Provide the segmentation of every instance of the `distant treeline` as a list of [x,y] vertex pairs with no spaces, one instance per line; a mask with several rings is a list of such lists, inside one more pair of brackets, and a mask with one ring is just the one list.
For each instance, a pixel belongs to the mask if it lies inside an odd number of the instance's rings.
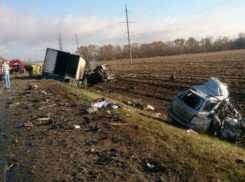
[[[131,45],[132,49],[132,54],[133,58],[139,58],[150,57],[163,56],[183,54],[194,53],[210,52],[228,50],[245,49],[245,33],[240,33],[237,38],[231,39],[227,37],[220,37],[214,40],[212,37],[207,37],[199,41],[192,37],[186,40],[182,38],[175,39],[174,41],[169,41],[165,42],[161,41],[155,41],[151,43],[142,43],[144,44],[134,43]],[[122,46],[118,45],[115,46],[110,44],[109,45],[97,46],[96,45],[82,46],[78,49],[81,54],[86,61],[93,60],[105,60],[120,59],[129,58],[129,46],[127,45]]]

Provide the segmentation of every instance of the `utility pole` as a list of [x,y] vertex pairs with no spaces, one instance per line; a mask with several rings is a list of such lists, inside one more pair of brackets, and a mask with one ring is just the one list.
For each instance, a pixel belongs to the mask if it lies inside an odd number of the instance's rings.
[[76,35],[76,39],[77,49],[78,52],[78,46],[79,48],[78,43],[78,38],[76,33],[75,37]]
[[59,34],[59,39],[58,40],[59,44],[59,48],[62,52],[63,50],[63,48],[61,36]]
[[75,37],[76,35],[76,40],[77,50],[77,54],[80,56],[82,56],[81,51],[79,51],[79,46],[78,37],[76,33]]
[[127,24],[127,28],[128,42],[129,50],[130,60],[130,64],[133,64],[132,55],[131,47],[130,38],[129,23],[133,23],[134,22],[129,22],[128,19],[128,15],[127,4],[125,4],[125,8],[126,18],[126,22],[120,22],[122,23],[126,23]]

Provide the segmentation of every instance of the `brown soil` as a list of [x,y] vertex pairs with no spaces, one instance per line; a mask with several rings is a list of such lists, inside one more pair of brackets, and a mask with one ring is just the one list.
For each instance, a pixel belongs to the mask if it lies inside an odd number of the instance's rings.
[[[180,177],[172,175],[172,172],[168,172],[158,159],[157,154],[149,148],[145,148],[140,137],[136,137],[136,130],[127,126],[114,126],[109,123],[114,123],[125,124],[116,114],[109,114],[104,110],[99,111],[91,114],[84,114],[82,109],[91,103],[75,102],[76,96],[67,94],[59,85],[52,81],[32,80],[19,79],[15,94],[16,102],[20,104],[13,107],[14,112],[11,124],[12,128],[11,136],[9,139],[9,145],[7,163],[7,181],[110,181],[164,181],[162,180],[178,181]],[[39,89],[28,90],[26,84],[37,85]],[[48,121],[38,121],[38,118],[48,118],[52,118]],[[31,127],[25,126],[26,122],[31,122],[35,126]],[[78,125],[82,128],[76,129],[71,129],[74,124]],[[44,108],[46,105],[51,107]],[[57,104],[53,106],[50,105]]]
[[[117,77],[116,81],[112,83],[103,83],[94,87],[91,87],[90,90],[115,97],[122,100],[128,99],[133,100],[137,100],[147,104],[151,104],[161,110],[165,114],[165,107],[175,95],[195,85],[203,84],[211,77],[217,77],[228,85],[231,100],[239,111],[245,116],[245,106],[244,102],[245,96],[245,72],[243,71],[245,68],[245,50],[241,50],[237,51],[227,51],[212,53],[196,54],[151,58],[135,59],[133,65],[129,65],[129,60],[121,60],[100,62],[97,64],[102,64],[106,63],[111,65],[112,70],[116,73]],[[176,80],[172,81],[169,79],[171,75],[175,76]],[[238,109],[240,104],[244,109]]]
[[[58,84],[52,81],[32,80],[23,77],[12,81],[17,84],[15,93],[11,92],[19,106],[12,106],[13,114],[11,128],[12,133],[9,138],[8,163],[7,181],[188,181],[188,179],[173,168],[166,168],[161,161],[161,156],[152,149],[144,146],[144,140],[134,128],[127,126],[113,126],[109,123],[125,123],[114,114],[109,115],[104,109],[92,114],[82,114],[82,109],[90,104],[89,102],[77,102],[78,95],[70,95]],[[130,65],[122,60],[109,62],[117,76],[117,81],[110,83],[102,83],[86,89],[123,101],[133,101],[145,104],[149,104],[156,108],[156,111],[162,113],[161,117],[165,117],[165,107],[176,94],[195,85],[201,84],[207,81],[209,77],[217,77],[224,80],[228,84],[231,97],[239,111],[244,115],[244,110],[238,109],[239,104],[244,106],[245,89],[245,75],[243,71],[245,67],[245,51],[230,51],[219,53],[202,54],[140,59],[134,60],[135,65]],[[26,83],[39,86],[37,90],[27,90]],[[50,117],[51,121],[38,121],[37,118]],[[28,121],[32,123],[34,127],[23,127]],[[73,124],[80,125],[80,129],[71,129]],[[177,76],[175,81],[168,80],[171,75]],[[39,109],[47,105],[51,107]],[[4,90],[3,95],[8,93]]]

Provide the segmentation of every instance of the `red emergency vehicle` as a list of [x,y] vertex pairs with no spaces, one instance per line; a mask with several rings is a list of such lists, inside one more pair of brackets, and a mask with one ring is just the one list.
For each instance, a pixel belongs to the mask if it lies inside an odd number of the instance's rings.
[[15,72],[19,72],[23,73],[25,69],[23,62],[18,59],[12,59],[9,63],[10,68],[10,72],[12,73]]

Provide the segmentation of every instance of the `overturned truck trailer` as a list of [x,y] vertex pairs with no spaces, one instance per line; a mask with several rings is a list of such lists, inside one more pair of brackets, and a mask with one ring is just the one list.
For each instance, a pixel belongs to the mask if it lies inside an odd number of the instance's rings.
[[83,79],[84,79],[84,75],[86,63],[86,61],[78,55],[71,54],[67,52],[57,50],[53,49],[47,48],[45,59],[44,62],[42,78],[53,79],[58,80],[63,82],[67,82],[72,85],[76,86],[81,84]]

